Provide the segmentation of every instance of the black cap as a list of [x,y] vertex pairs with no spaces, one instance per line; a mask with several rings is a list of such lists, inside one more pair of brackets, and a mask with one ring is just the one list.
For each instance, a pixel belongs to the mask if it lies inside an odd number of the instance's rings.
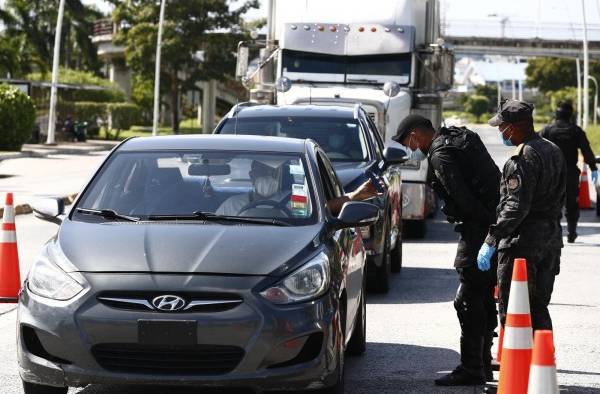
[[416,128],[424,128],[434,130],[433,126],[430,120],[422,116],[414,114],[411,114],[404,118],[400,123],[397,129],[397,134],[391,138],[393,140],[400,143],[406,136],[411,131]]
[[508,123],[516,123],[528,120],[533,120],[532,114],[534,108],[533,104],[516,100],[503,100],[498,109],[498,113],[488,121],[489,125],[496,127],[505,122]]

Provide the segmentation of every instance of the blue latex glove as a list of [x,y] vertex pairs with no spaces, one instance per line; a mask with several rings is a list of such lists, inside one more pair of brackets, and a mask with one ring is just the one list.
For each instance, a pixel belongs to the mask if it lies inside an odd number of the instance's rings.
[[591,172],[592,182],[595,186],[596,185],[598,181],[598,171],[593,171]]
[[491,260],[496,250],[496,248],[485,243],[484,243],[480,249],[477,259],[478,268],[482,271],[488,271],[491,266]]

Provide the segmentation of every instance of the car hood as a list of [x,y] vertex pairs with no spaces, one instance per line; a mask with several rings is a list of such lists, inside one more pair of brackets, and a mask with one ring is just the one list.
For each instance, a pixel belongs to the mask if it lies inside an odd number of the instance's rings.
[[231,225],[188,223],[135,223],[113,222],[97,224],[67,220],[61,227],[57,241],[63,254],[72,266],[69,270],[83,272],[146,272],[191,273],[244,275],[267,275],[286,264],[305,248],[312,245],[312,241],[321,231],[322,225],[280,227],[264,225]]
[[370,162],[332,162],[333,166],[340,181],[341,181],[346,193],[354,190],[361,184],[366,181],[364,173],[376,163],[372,161]]

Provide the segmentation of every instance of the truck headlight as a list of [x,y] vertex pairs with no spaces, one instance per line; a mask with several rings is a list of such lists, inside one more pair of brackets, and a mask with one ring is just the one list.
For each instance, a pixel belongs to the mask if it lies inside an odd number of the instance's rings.
[[30,270],[28,277],[28,287],[31,292],[39,296],[55,300],[64,301],[71,299],[82,291],[84,287],[50,260],[46,254],[42,253],[35,262]]
[[262,297],[275,304],[288,304],[306,301],[317,298],[323,294],[328,290],[330,282],[329,260],[326,254],[322,252],[308,262],[273,286],[270,287],[260,293]]

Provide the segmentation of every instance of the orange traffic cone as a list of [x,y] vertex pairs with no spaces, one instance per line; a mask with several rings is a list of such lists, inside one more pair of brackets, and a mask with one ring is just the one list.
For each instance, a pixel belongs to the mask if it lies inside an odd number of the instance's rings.
[[528,394],[559,394],[557,379],[557,373],[555,361],[553,338],[553,334],[551,330],[537,330],[535,334],[532,361],[529,379]]
[[526,394],[527,390],[532,352],[532,345],[533,339],[529,300],[526,263],[525,259],[515,258],[509,297],[502,352],[498,390],[498,394]]
[[12,193],[7,193],[4,211],[0,242],[0,302],[7,303],[13,303],[17,302],[21,284],[16,236],[15,217]]
[[589,186],[588,181],[587,168],[587,164],[584,163],[582,171],[580,175],[579,192],[579,209],[591,209],[591,203]]
[[501,363],[502,359],[502,350],[504,339],[504,325],[503,327],[501,323],[500,325],[500,329],[498,345],[498,349],[496,359],[498,363]]

